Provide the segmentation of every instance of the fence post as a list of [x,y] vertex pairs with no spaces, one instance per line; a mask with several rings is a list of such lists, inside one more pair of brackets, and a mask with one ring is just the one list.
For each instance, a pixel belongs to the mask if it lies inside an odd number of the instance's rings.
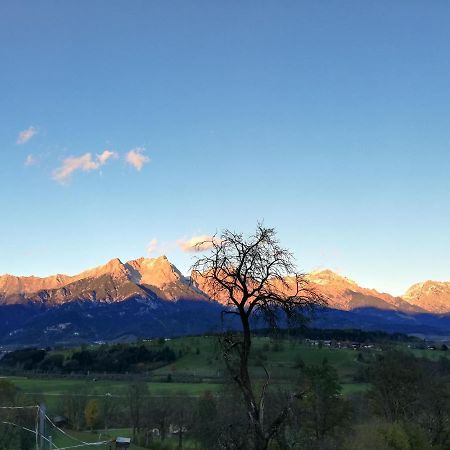
[[39,405],[39,434],[40,440],[39,444],[41,450],[44,450],[45,448],[44,444],[45,440],[45,427],[46,409],[46,405],[43,403]]

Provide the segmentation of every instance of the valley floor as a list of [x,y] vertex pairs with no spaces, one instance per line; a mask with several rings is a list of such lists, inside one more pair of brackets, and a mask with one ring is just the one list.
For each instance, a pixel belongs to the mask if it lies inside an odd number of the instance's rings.
[[[113,399],[126,408],[130,383],[139,380],[147,384],[149,404],[160,398],[198,398],[208,392],[213,394],[229,388],[226,378],[226,371],[222,362],[216,337],[191,337],[170,340],[164,343],[179,356],[174,362],[142,374],[124,374],[115,376],[104,374],[90,374],[67,376],[46,374],[4,375],[0,378],[11,381],[20,390],[24,404],[34,405],[45,402],[50,417],[64,415],[67,396],[82,396],[85,402],[91,399],[97,399],[99,404],[108,397]],[[383,346],[399,347],[418,356],[431,359],[450,358],[450,352],[420,348],[412,348],[408,343],[394,343],[354,348],[337,348],[327,341],[302,341],[294,339],[272,339],[268,337],[255,337],[253,346],[250,369],[254,378],[262,384],[265,376],[264,367],[271,374],[271,390],[295,385],[298,381],[302,366],[319,365],[325,360],[335,368],[339,376],[344,397],[366,391],[369,386],[363,375],[368,363],[383,351]],[[92,442],[109,439],[119,435],[131,436],[131,429],[116,429],[112,431],[76,431],[69,429],[68,434],[79,441]],[[76,441],[55,430],[54,442],[58,449],[75,445]],[[154,341],[143,344],[150,347],[157,345]],[[173,437],[166,442],[176,444],[176,438]],[[184,448],[189,448],[189,440],[185,442]],[[139,450],[143,448],[134,445],[132,449]],[[76,447],[81,450],[85,447]]]

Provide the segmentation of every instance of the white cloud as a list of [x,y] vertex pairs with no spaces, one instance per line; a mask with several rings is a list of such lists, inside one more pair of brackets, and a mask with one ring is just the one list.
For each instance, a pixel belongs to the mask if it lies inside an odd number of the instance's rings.
[[106,163],[108,159],[113,158],[115,158],[114,159],[118,157],[117,153],[112,151],[106,150],[99,155],[97,155],[97,159],[101,165],[105,164]]
[[149,243],[147,247],[147,251],[149,255],[152,255],[156,251],[158,247],[158,243],[157,239],[152,239]]
[[36,160],[32,154],[28,154],[26,158],[24,164],[26,166],[30,166],[36,164]]
[[100,167],[100,163],[92,159],[92,156],[89,152],[79,157],[69,157],[64,160],[62,166],[53,172],[53,178],[57,181],[63,183],[69,179],[73,172],[79,170],[87,172],[88,171],[96,170]]
[[142,147],[136,147],[128,152],[126,155],[126,159],[127,163],[134,167],[136,170],[140,171],[144,165],[145,164],[149,162],[150,162],[150,158],[143,154],[146,148]]
[[182,251],[187,252],[196,252],[205,251],[213,247],[214,237],[209,235],[198,235],[194,236],[187,240],[178,240],[177,242]]
[[117,153],[107,150],[97,155],[94,160],[90,152],[78,157],[69,157],[63,160],[63,165],[53,172],[53,179],[63,184],[67,182],[75,171],[80,170],[85,172],[97,170],[106,163],[108,159],[117,157]]
[[31,126],[25,130],[21,131],[19,134],[16,142],[20,145],[27,143],[32,137],[36,135],[38,131],[35,127]]

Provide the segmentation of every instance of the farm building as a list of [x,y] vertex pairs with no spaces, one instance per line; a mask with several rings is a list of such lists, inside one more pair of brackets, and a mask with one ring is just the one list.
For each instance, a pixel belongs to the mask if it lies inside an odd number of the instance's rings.
[[116,446],[116,450],[125,450],[130,449],[131,439],[132,438],[117,437],[115,441]]

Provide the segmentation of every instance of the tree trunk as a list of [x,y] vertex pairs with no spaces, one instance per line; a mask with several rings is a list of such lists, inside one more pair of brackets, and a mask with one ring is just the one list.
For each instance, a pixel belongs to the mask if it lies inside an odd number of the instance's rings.
[[165,421],[161,421],[160,424],[160,440],[163,441],[165,440],[166,436],[166,428]]
[[249,321],[245,311],[240,311],[243,328],[243,349],[240,358],[240,369],[239,384],[245,400],[248,414],[252,424],[254,435],[254,450],[266,450],[268,447],[268,440],[264,432],[264,426],[260,409],[255,397],[248,369],[248,363],[251,347],[251,335]]
[[267,450],[269,442],[267,438],[265,436],[263,432],[261,434],[260,430],[256,431],[255,429],[255,437],[254,450]]

